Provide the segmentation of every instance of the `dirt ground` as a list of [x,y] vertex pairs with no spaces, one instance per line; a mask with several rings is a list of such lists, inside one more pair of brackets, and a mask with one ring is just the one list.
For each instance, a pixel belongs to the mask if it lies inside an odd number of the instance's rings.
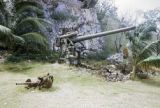
[[[137,81],[115,82],[117,83],[111,82],[107,82],[98,76],[94,76],[86,72],[86,69],[79,69],[65,65],[53,64],[34,64],[30,67],[26,67],[26,65],[22,68],[20,67],[16,70],[13,66],[0,66],[0,108],[160,108],[160,78],[158,78],[147,80]],[[22,86],[16,86],[15,83],[18,82],[22,82],[26,80],[24,79],[31,78],[35,78],[42,75],[46,74],[50,73],[55,76],[55,80],[52,88],[48,90],[44,90],[40,91],[37,89],[33,89],[27,90]]]

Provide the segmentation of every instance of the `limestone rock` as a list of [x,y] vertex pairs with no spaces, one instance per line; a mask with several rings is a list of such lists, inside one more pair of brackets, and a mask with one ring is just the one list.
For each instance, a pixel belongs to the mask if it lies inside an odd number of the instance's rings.
[[113,55],[111,55],[111,56],[107,58],[107,62],[108,61],[113,64],[118,63],[122,63],[123,61],[123,53],[117,53]]
[[103,68],[102,69],[99,74],[103,76],[103,78],[104,76],[106,80],[109,81],[113,82],[120,81],[125,81],[130,79],[130,74],[124,75],[125,74],[121,73],[121,70],[117,69],[115,65],[109,65]]
[[[54,43],[55,37],[63,34],[67,32],[76,31],[78,31],[78,34],[83,35],[92,34],[96,33],[101,32],[101,27],[97,17],[96,9],[94,8],[93,8],[95,4],[91,6],[93,7],[91,8],[82,8],[82,7],[84,4],[85,3],[81,0],[64,0],[58,1],[57,6],[55,9],[51,8],[51,6],[53,7],[51,0],[48,0],[48,2],[43,4],[45,12],[45,19],[53,23],[52,26],[52,32],[48,34],[50,36],[48,36],[51,45]],[[94,39],[86,41],[84,43],[87,49],[95,48],[93,49],[101,49],[102,45],[102,39]],[[93,2],[96,3],[96,0],[91,0],[90,2],[88,1],[90,4],[90,6]]]

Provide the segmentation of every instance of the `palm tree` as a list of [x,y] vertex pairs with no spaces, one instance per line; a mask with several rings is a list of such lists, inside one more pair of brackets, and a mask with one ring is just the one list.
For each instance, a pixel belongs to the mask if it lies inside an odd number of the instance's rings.
[[156,31],[156,27],[152,25],[149,26],[149,23],[145,23],[139,26],[134,34],[135,35],[128,34],[128,38],[130,41],[130,47],[132,54],[132,67],[131,78],[133,79],[135,78],[137,69],[145,69],[145,70],[153,68],[151,67],[156,67],[156,68],[160,67],[160,57],[158,56],[156,56],[157,49],[157,45],[160,45],[160,40],[150,43],[148,40],[150,40],[152,36],[152,32],[154,32]]
[[[41,4],[36,0],[15,0],[13,12],[14,14],[13,20],[11,23],[13,24],[7,24],[11,26],[7,26],[2,23],[0,23],[1,24],[0,27],[0,43],[4,46],[8,47],[10,49],[17,49],[17,47],[21,47],[22,50],[23,48],[23,52],[34,51],[39,51],[41,52],[49,49],[48,42],[44,32],[46,31],[45,25],[47,27],[49,22],[44,20],[43,18],[44,18],[43,8]],[[5,10],[5,2],[2,0],[0,0],[0,10]]]

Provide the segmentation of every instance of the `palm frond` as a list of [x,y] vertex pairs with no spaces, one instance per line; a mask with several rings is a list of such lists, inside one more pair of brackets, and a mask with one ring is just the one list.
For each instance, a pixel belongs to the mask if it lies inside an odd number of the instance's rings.
[[139,54],[147,44],[145,41],[141,41],[138,37],[134,37],[131,42],[130,49],[131,49],[133,58],[137,58],[139,55]]
[[8,46],[12,43],[9,43],[13,41],[11,41],[12,39],[12,34],[10,29],[4,26],[0,25],[0,40],[1,46]]
[[[34,18],[30,17],[28,18],[27,18],[21,21],[21,22],[17,24],[15,30],[18,35],[20,35],[30,32],[37,32],[44,33],[46,30],[46,25],[49,25],[48,24],[49,22],[43,19],[39,18]],[[43,24],[47,24],[45,25]]]
[[28,33],[20,36],[23,38],[24,38],[25,42],[25,44],[24,49],[25,47],[27,51],[44,51],[48,50],[49,46],[48,48],[48,42],[45,36],[42,35],[38,33],[33,33],[35,32],[31,33]]
[[152,25],[150,26],[143,31],[147,32],[156,32],[157,28],[155,25]]
[[15,44],[18,43],[24,43],[24,42],[23,38],[13,35],[11,29],[8,28],[4,26],[0,25],[0,40],[1,44],[5,45],[6,46],[10,47]]
[[41,9],[43,9],[42,5],[41,5],[39,0],[18,0],[14,2],[16,3],[15,4],[16,10],[18,10],[26,6],[33,6],[37,7]]
[[17,15],[23,14],[25,12],[26,13],[27,12],[37,14],[37,16],[43,16],[44,12],[43,14],[43,10],[35,6],[29,5],[27,5],[23,7],[18,9],[16,12]]
[[149,58],[145,59],[139,63],[138,64],[140,67],[146,69],[146,70],[152,68],[153,67],[160,68],[160,56],[150,56]]
[[12,34],[11,29],[8,28],[2,25],[0,25],[0,35],[8,35]]
[[22,37],[14,35],[13,34],[14,42],[16,45],[22,45],[26,42],[25,41]]
[[140,39],[143,40],[150,40],[152,37],[152,32],[156,32],[157,27],[153,25],[151,25],[149,26],[144,28],[142,32],[140,34]]
[[136,57],[136,63],[139,64],[137,63],[149,57],[155,52],[156,54],[157,50],[157,46],[159,46],[160,44],[160,40],[153,42],[145,47],[138,55],[137,59]]

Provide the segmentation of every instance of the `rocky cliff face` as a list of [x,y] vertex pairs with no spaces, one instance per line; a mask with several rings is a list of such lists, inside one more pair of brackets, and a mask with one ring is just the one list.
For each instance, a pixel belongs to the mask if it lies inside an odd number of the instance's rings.
[[[99,22],[97,18],[96,10],[93,8],[96,2],[95,0],[88,0],[87,2],[84,0],[59,0],[56,2],[53,2],[53,0],[43,0],[45,1],[44,3],[45,9],[46,19],[51,21],[53,24],[52,32],[50,36],[49,37],[51,41],[49,42],[54,43],[54,38],[67,32],[74,31],[79,31],[77,32],[81,35],[92,34],[99,32],[101,32],[101,27]],[[101,39],[93,39],[84,42],[87,48],[89,49],[91,48],[96,49],[100,49],[100,43],[102,42]],[[56,3],[56,5],[54,4]],[[56,7],[53,7],[54,6]]]

